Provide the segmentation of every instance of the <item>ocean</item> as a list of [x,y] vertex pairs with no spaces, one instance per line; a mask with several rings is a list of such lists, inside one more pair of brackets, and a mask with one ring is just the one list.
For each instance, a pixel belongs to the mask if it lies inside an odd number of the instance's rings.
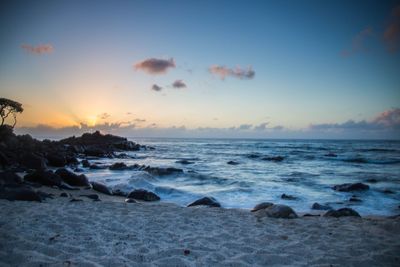
[[[255,140],[233,139],[180,139],[158,138],[129,138],[132,141],[155,148],[154,150],[144,150],[126,153],[132,158],[126,159],[94,159],[90,162],[107,165],[117,162],[123,162],[128,165],[143,164],[153,167],[172,167],[184,169],[182,173],[165,176],[155,176],[143,171],[128,170],[124,171],[98,170],[83,170],[89,179],[102,182],[114,189],[127,191],[140,188],[153,191],[161,197],[161,201],[174,203],[184,206],[203,196],[211,196],[217,199],[223,207],[250,209],[259,203],[265,201],[289,205],[299,212],[310,212],[312,204],[316,202],[336,208],[351,207],[363,215],[389,215],[400,214],[400,141],[306,140]],[[370,189],[365,191],[341,192],[333,190],[332,186],[339,184],[361,182],[369,185]],[[293,196],[295,199],[282,199],[282,194]],[[353,196],[361,201],[349,201]]]

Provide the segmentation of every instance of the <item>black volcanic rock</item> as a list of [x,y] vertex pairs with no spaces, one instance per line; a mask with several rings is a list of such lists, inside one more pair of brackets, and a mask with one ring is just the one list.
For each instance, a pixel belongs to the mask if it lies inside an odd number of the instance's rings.
[[297,197],[291,195],[283,194],[281,195],[281,199],[290,200],[297,200]]
[[37,170],[24,176],[24,180],[27,181],[47,186],[61,186],[63,182],[60,176],[54,173],[53,171],[49,170]]
[[64,167],[67,163],[67,162],[66,158],[64,154],[60,153],[50,152],[46,157],[49,166],[58,167]]
[[12,172],[7,171],[5,172],[0,172],[0,186],[16,185],[21,184],[22,184],[23,180],[21,177],[16,174]]
[[327,205],[323,205],[316,202],[316,204],[315,202],[312,206],[312,209],[317,210],[332,210],[332,208],[331,207]]
[[187,207],[198,206],[200,205],[212,207],[221,207],[221,205],[215,198],[211,197],[204,197],[202,198],[197,200],[189,204]]
[[26,186],[22,186],[20,187],[11,187],[1,188],[0,191],[0,199],[6,199],[12,201],[16,201],[14,200],[21,201],[36,201],[41,202],[42,200],[41,196],[35,191],[31,188]]
[[160,200],[160,197],[154,193],[143,189],[138,189],[134,190],[128,194],[127,198],[130,198],[138,200],[149,201],[156,201]]
[[239,162],[233,161],[228,161],[227,164],[230,165],[239,165]]
[[29,169],[43,170],[46,169],[47,166],[45,158],[35,154],[36,153],[26,152],[28,153],[23,153],[20,159],[20,164]]
[[266,216],[273,218],[281,218],[290,219],[297,218],[298,216],[294,210],[291,207],[284,205],[275,204],[271,206],[265,209],[264,208]]
[[183,173],[183,170],[181,169],[170,167],[165,168],[159,167],[153,167],[147,166],[143,168],[143,170],[153,175],[164,176],[179,173]]
[[126,163],[121,162],[118,162],[113,164],[108,168],[111,170],[126,170],[130,168],[125,164]]
[[346,184],[342,184],[333,186],[333,189],[337,191],[345,192],[356,191],[364,191],[369,189],[369,186],[365,184],[361,183],[344,183]]

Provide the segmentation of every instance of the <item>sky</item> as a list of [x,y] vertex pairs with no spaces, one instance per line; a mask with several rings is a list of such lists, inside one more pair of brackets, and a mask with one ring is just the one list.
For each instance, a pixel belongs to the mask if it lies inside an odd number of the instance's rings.
[[131,136],[279,138],[311,138],[400,139],[400,1],[394,1],[183,1],[59,1],[1,1],[0,3],[0,96],[21,102],[26,110],[18,116],[17,131],[38,136],[65,135],[98,129],[103,131]]

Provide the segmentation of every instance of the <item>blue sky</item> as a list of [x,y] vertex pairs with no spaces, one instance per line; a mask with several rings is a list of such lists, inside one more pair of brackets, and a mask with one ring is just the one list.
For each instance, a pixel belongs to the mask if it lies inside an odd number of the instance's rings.
[[[315,132],[313,125],[324,125],[330,136],[392,138],[397,135],[400,122],[399,114],[400,98],[399,17],[396,11],[400,5],[398,1],[130,1],[4,1],[0,13],[0,32],[2,39],[0,54],[0,88],[2,96],[22,102],[26,108],[18,123],[28,131],[40,124],[54,129],[86,125],[90,127],[113,124],[115,128],[127,127],[146,135],[150,130],[164,136],[166,130],[182,127],[195,137],[199,128],[220,129],[219,134],[226,134],[225,130],[235,127],[234,136],[272,137],[276,135],[301,136],[300,132],[307,132],[309,137],[323,137],[327,133]],[[158,74],[133,66],[149,59],[172,60],[175,65]],[[348,120],[368,123],[368,127],[359,131],[345,127]],[[378,123],[382,129],[375,128],[379,114],[389,110],[390,123]],[[218,66],[227,72],[224,77],[210,71],[211,66]],[[180,79],[187,87],[173,88],[172,84]],[[385,34],[392,25],[394,30],[389,40]],[[241,74],[250,70],[256,73],[251,78]],[[255,131],[255,127],[265,124],[265,131]],[[159,91],[151,90],[154,84],[163,88]],[[240,125],[251,125],[250,129],[241,129]],[[207,135],[216,135],[214,130]]]

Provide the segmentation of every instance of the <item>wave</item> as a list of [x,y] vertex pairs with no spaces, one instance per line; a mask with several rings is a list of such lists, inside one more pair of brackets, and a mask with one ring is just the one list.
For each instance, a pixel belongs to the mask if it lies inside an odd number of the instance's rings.
[[359,157],[355,157],[357,158],[352,158],[342,159],[342,161],[350,163],[367,164],[379,164],[386,165],[395,164],[399,164],[400,162],[400,160],[397,159],[393,160],[369,160],[365,158]]

